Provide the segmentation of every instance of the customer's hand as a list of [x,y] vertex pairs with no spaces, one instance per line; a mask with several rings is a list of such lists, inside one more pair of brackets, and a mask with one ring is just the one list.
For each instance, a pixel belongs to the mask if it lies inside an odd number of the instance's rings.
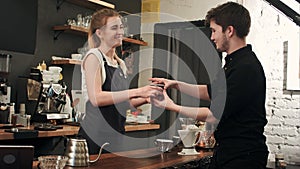
[[178,82],[175,80],[171,80],[163,78],[149,78],[149,81],[152,81],[152,83],[159,84],[164,84],[164,89],[170,88],[174,88],[178,89]]
[[163,97],[151,97],[151,103],[157,107],[162,108],[169,110],[175,106],[175,103],[170,98],[167,94],[166,90],[164,90],[163,93]]

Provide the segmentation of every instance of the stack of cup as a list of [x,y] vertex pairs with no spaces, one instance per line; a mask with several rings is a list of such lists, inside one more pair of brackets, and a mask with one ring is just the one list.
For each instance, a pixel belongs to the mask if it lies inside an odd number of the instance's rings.
[[55,84],[56,83],[60,80],[60,74],[62,70],[62,68],[57,66],[50,66],[48,69],[50,70],[48,71],[52,73],[52,80]]

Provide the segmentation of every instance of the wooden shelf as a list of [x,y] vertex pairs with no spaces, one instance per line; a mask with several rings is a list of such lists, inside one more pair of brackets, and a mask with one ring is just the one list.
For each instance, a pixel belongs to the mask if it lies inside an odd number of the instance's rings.
[[[67,32],[77,34],[83,35],[87,35],[88,31],[89,30],[83,27],[76,26],[70,25],[62,25],[60,26],[55,26],[54,25],[53,30],[58,32],[55,33],[54,39],[57,39],[61,32]],[[122,41],[126,42],[143,46],[147,46],[148,44],[148,43],[143,41],[130,38],[126,37],[122,39],[124,40]]]
[[158,124],[145,124],[131,125],[127,125],[129,124],[125,125],[125,130],[126,132],[135,131],[151,130],[156,130],[160,128],[160,125]]
[[100,9],[104,7],[115,9],[115,5],[101,0],[65,0],[70,3],[71,3],[84,7],[91,9],[96,10]]
[[70,64],[81,65],[81,60],[69,59],[59,59],[57,60],[52,60],[52,64]]
[[70,25],[63,25],[59,26],[55,26],[54,25],[53,30],[56,31],[54,39],[57,39],[61,32],[66,32],[76,34],[83,35],[87,35],[88,31],[87,29],[82,27]]
[[69,25],[61,25],[59,26],[55,26],[54,25],[53,30],[63,31],[78,32],[82,32],[84,34],[88,33],[88,30],[86,28],[77,26]]
[[147,46],[149,44],[146,42],[142,41],[130,38],[126,37],[122,39],[124,40],[123,41],[131,43],[136,44],[143,46]]

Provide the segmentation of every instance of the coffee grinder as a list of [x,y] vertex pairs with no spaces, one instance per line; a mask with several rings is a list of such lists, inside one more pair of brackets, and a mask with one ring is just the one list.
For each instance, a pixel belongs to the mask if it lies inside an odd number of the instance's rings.
[[11,88],[7,85],[8,77],[10,70],[10,61],[12,56],[8,54],[0,54],[0,123],[8,123],[9,108],[10,100]]

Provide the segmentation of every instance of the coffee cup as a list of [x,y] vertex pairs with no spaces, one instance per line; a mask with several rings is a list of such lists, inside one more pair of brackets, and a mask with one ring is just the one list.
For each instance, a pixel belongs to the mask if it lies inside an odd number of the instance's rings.
[[74,53],[76,54],[71,54],[71,58],[77,60],[81,60],[82,58],[82,54],[80,54]]
[[54,74],[59,74],[62,70],[62,68],[57,66],[51,66],[47,69],[50,69],[48,70]]
[[162,152],[166,152],[170,151],[173,146],[173,141],[168,139],[156,139],[154,143],[156,146],[158,150],[158,151]]

